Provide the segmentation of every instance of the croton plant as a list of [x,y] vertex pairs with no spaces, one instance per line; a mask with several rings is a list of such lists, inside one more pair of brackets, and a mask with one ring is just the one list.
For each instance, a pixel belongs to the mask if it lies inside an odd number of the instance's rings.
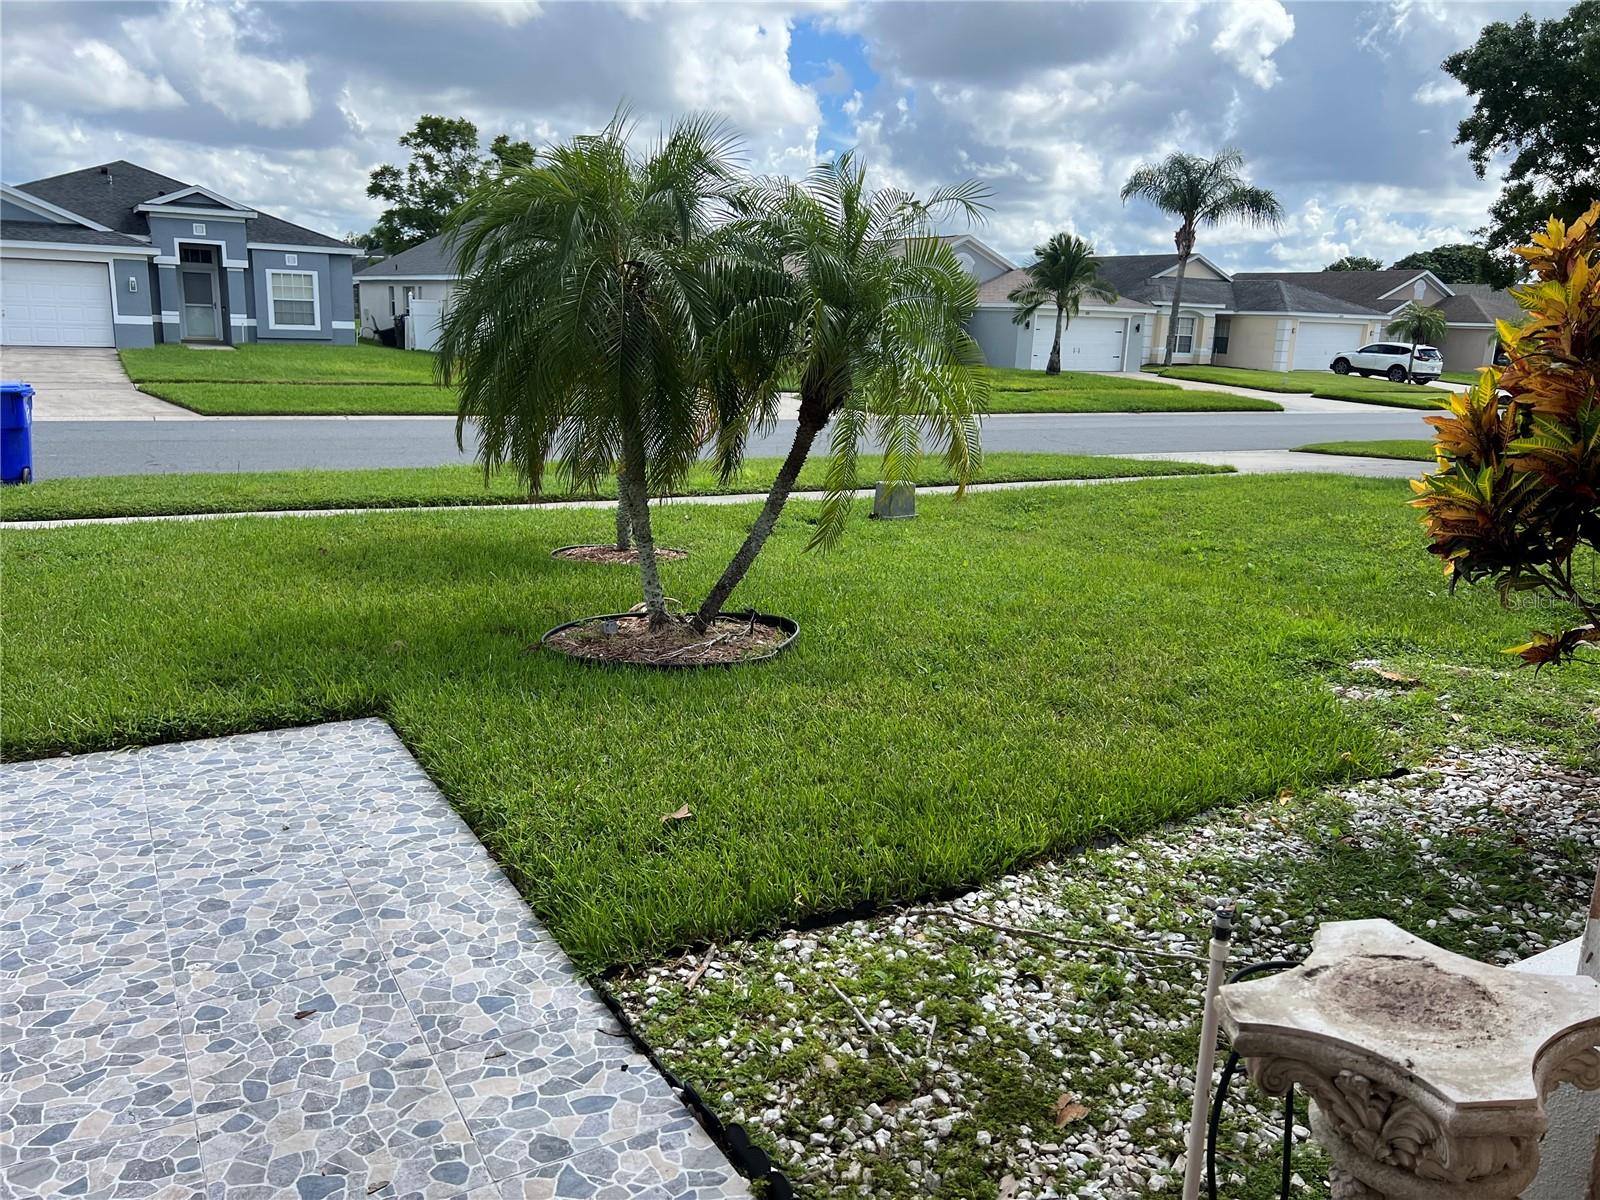
[[1515,592],[1538,591],[1575,610],[1578,620],[1536,632],[1528,643],[1508,650],[1536,667],[1572,658],[1583,645],[1600,642],[1600,334],[1600,201],[1569,226],[1555,219],[1518,252],[1535,278],[1512,292],[1527,315],[1521,326],[1502,321],[1497,328],[1510,365],[1483,369],[1475,386],[1451,398],[1447,414],[1427,418],[1436,429],[1437,470],[1412,483],[1433,553],[1441,558],[1452,583],[1492,580],[1505,601]]

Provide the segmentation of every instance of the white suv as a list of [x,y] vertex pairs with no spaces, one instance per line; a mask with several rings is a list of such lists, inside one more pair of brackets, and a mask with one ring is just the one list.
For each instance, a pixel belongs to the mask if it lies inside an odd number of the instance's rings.
[[1443,370],[1443,356],[1436,347],[1418,344],[1413,361],[1411,345],[1398,342],[1379,342],[1367,345],[1356,351],[1341,353],[1330,364],[1331,370],[1340,375],[1383,375],[1397,383],[1410,381],[1419,384],[1425,384],[1438,378]]

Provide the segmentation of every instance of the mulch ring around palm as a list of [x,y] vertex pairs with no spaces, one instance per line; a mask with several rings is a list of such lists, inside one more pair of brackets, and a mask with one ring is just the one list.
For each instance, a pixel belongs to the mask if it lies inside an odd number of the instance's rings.
[[552,629],[540,640],[551,650],[588,662],[667,668],[734,665],[772,658],[798,637],[799,624],[788,618],[756,613],[722,613],[703,632],[696,630],[684,617],[674,616],[665,627],[652,631],[645,616],[637,613],[605,615],[583,618]]
[[[637,548],[622,550],[611,544],[585,544],[557,548],[551,552],[552,557],[562,560],[613,565],[636,565],[639,560]],[[689,553],[686,549],[659,546],[654,549],[657,561],[671,561],[687,558]]]

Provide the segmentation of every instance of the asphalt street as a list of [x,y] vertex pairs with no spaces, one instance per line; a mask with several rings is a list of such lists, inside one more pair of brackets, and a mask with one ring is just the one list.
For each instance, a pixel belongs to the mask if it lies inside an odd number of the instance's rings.
[[[35,478],[187,472],[230,472],[292,469],[427,466],[473,461],[470,434],[466,453],[457,448],[453,418],[274,418],[164,421],[49,421],[34,424]],[[983,444],[987,450],[1114,454],[1289,449],[1315,441],[1427,437],[1430,432],[1418,412],[1361,405],[1357,411],[1118,414],[1050,414],[994,416],[985,421]],[[750,455],[780,456],[787,450],[794,423],[781,421],[772,433],[752,440]]]

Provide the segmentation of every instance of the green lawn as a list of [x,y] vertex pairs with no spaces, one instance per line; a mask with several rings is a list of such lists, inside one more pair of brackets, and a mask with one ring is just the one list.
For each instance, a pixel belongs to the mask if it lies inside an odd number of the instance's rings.
[[1445,381],[1469,386],[1477,383],[1479,371],[1457,372],[1446,371],[1439,377]]
[[1331,371],[1307,370],[1278,372],[1215,366],[1176,366],[1156,372],[1161,376],[1289,394],[1310,394],[1318,398],[1336,399],[1396,407],[1433,410],[1440,407],[1449,399],[1441,390],[1409,384],[1396,384],[1384,379],[1334,375]]
[[[835,553],[804,553],[818,507],[795,504],[734,600],[798,618],[804,631],[793,649],[770,664],[731,671],[649,672],[590,667],[538,650],[539,634],[565,618],[626,607],[638,598],[634,574],[554,562],[549,548],[607,536],[611,514],[592,511],[447,512],[0,531],[10,587],[0,641],[6,673],[0,752],[12,760],[379,713],[391,722],[581,964],[591,970],[866,902],[902,901],[991,877],[1023,861],[1109,833],[1131,833],[1209,806],[1387,769],[1406,746],[1396,731],[1439,745],[1459,735],[1429,687],[1404,692],[1380,722],[1338,702],[1328,687],[1354,658],[1377,657],[1413,673],[1426,663],[1484,734],[1593,752],[1596,686],[1578,671],[1514,671],[1499,650],[1562,615],[1522,605],[1503,611],[1487,588],[1449,594],[1394,481],[1260,477],[926,497],[914,522],[855,522]],[[756,507],[669,506],[658,515],[660,539],[694,553],[663,568],[669,595],[693,602],[722,568]],[[664,824],[660,817],[686,804],[693,818]]]
[[[486,484],[480,469],[466,465],[441,467],[90,477],[38,481],[28,486],[0,489],[0,520],[13,521],[90,517],[333,508],[382,508],[527,502],[530,498],[511,472],[501,472]],[[1222,473],[1232,468],[1185,462],[1042,453],[998,452],[986,455],[977,482],[1097,478]],[[708,467],[696,467],[687,482],[684,495],[764,493],[782,461],[775,458],[748,459],[738,477],[724,485]],[[931,455],[920,462],[916,481],[923,486],[955,482],[941,460]],[[552,467],[543,501],[586,498],[590,493],[574,491]],[[824,485],[825,461],[819,458],[807,462],[798,481],[800,489],[819,489]],[[608,481],[599,494],[614,498],[614,481]],[[863,471],[869,475],[875,460],[863,459]]]
[[1308,444],[1297,448],[1299,452],[1358,456],[1431,462],[1435,459],[1433,442],[1426,439],[1380,439],[1360,441],[1340,441]]
[[[208,416],[322,415],[456,415],[456,392],[435,384],[433,354],[390,350],[362,342],[352,347],[244,345],[232,351],[197,351],[177,344],[119,352],[131,379],[146,392]],[[1093,374],[1064,374],[1053,378],[1036,371],[984,368],[992,379],[991,411],[995,413],[1074,412],[1238,411],[1276,410],[1282,407],[1269,400],[1184,390],[1141,376],[1126,378]]]
[[1007,368],[984,368],[991,385],[989,409],[990,413],[1098,412],[1281,411],[1282,406],[1266,398],[1245,397],[1223,392],[1208,392],[1183,389],[1139,375],[1123,376],[1068,372],[1052,377],[1041,371]]
[[158,382],[333,383],[432,383],[435,357],[432,353],[386,349],[363,342],[352,346],[315,345],[273,345],[248,342],[231,350],[197,350],[172,343],[145,349],[122,350],[118,353],[131,380],[137,384]]

